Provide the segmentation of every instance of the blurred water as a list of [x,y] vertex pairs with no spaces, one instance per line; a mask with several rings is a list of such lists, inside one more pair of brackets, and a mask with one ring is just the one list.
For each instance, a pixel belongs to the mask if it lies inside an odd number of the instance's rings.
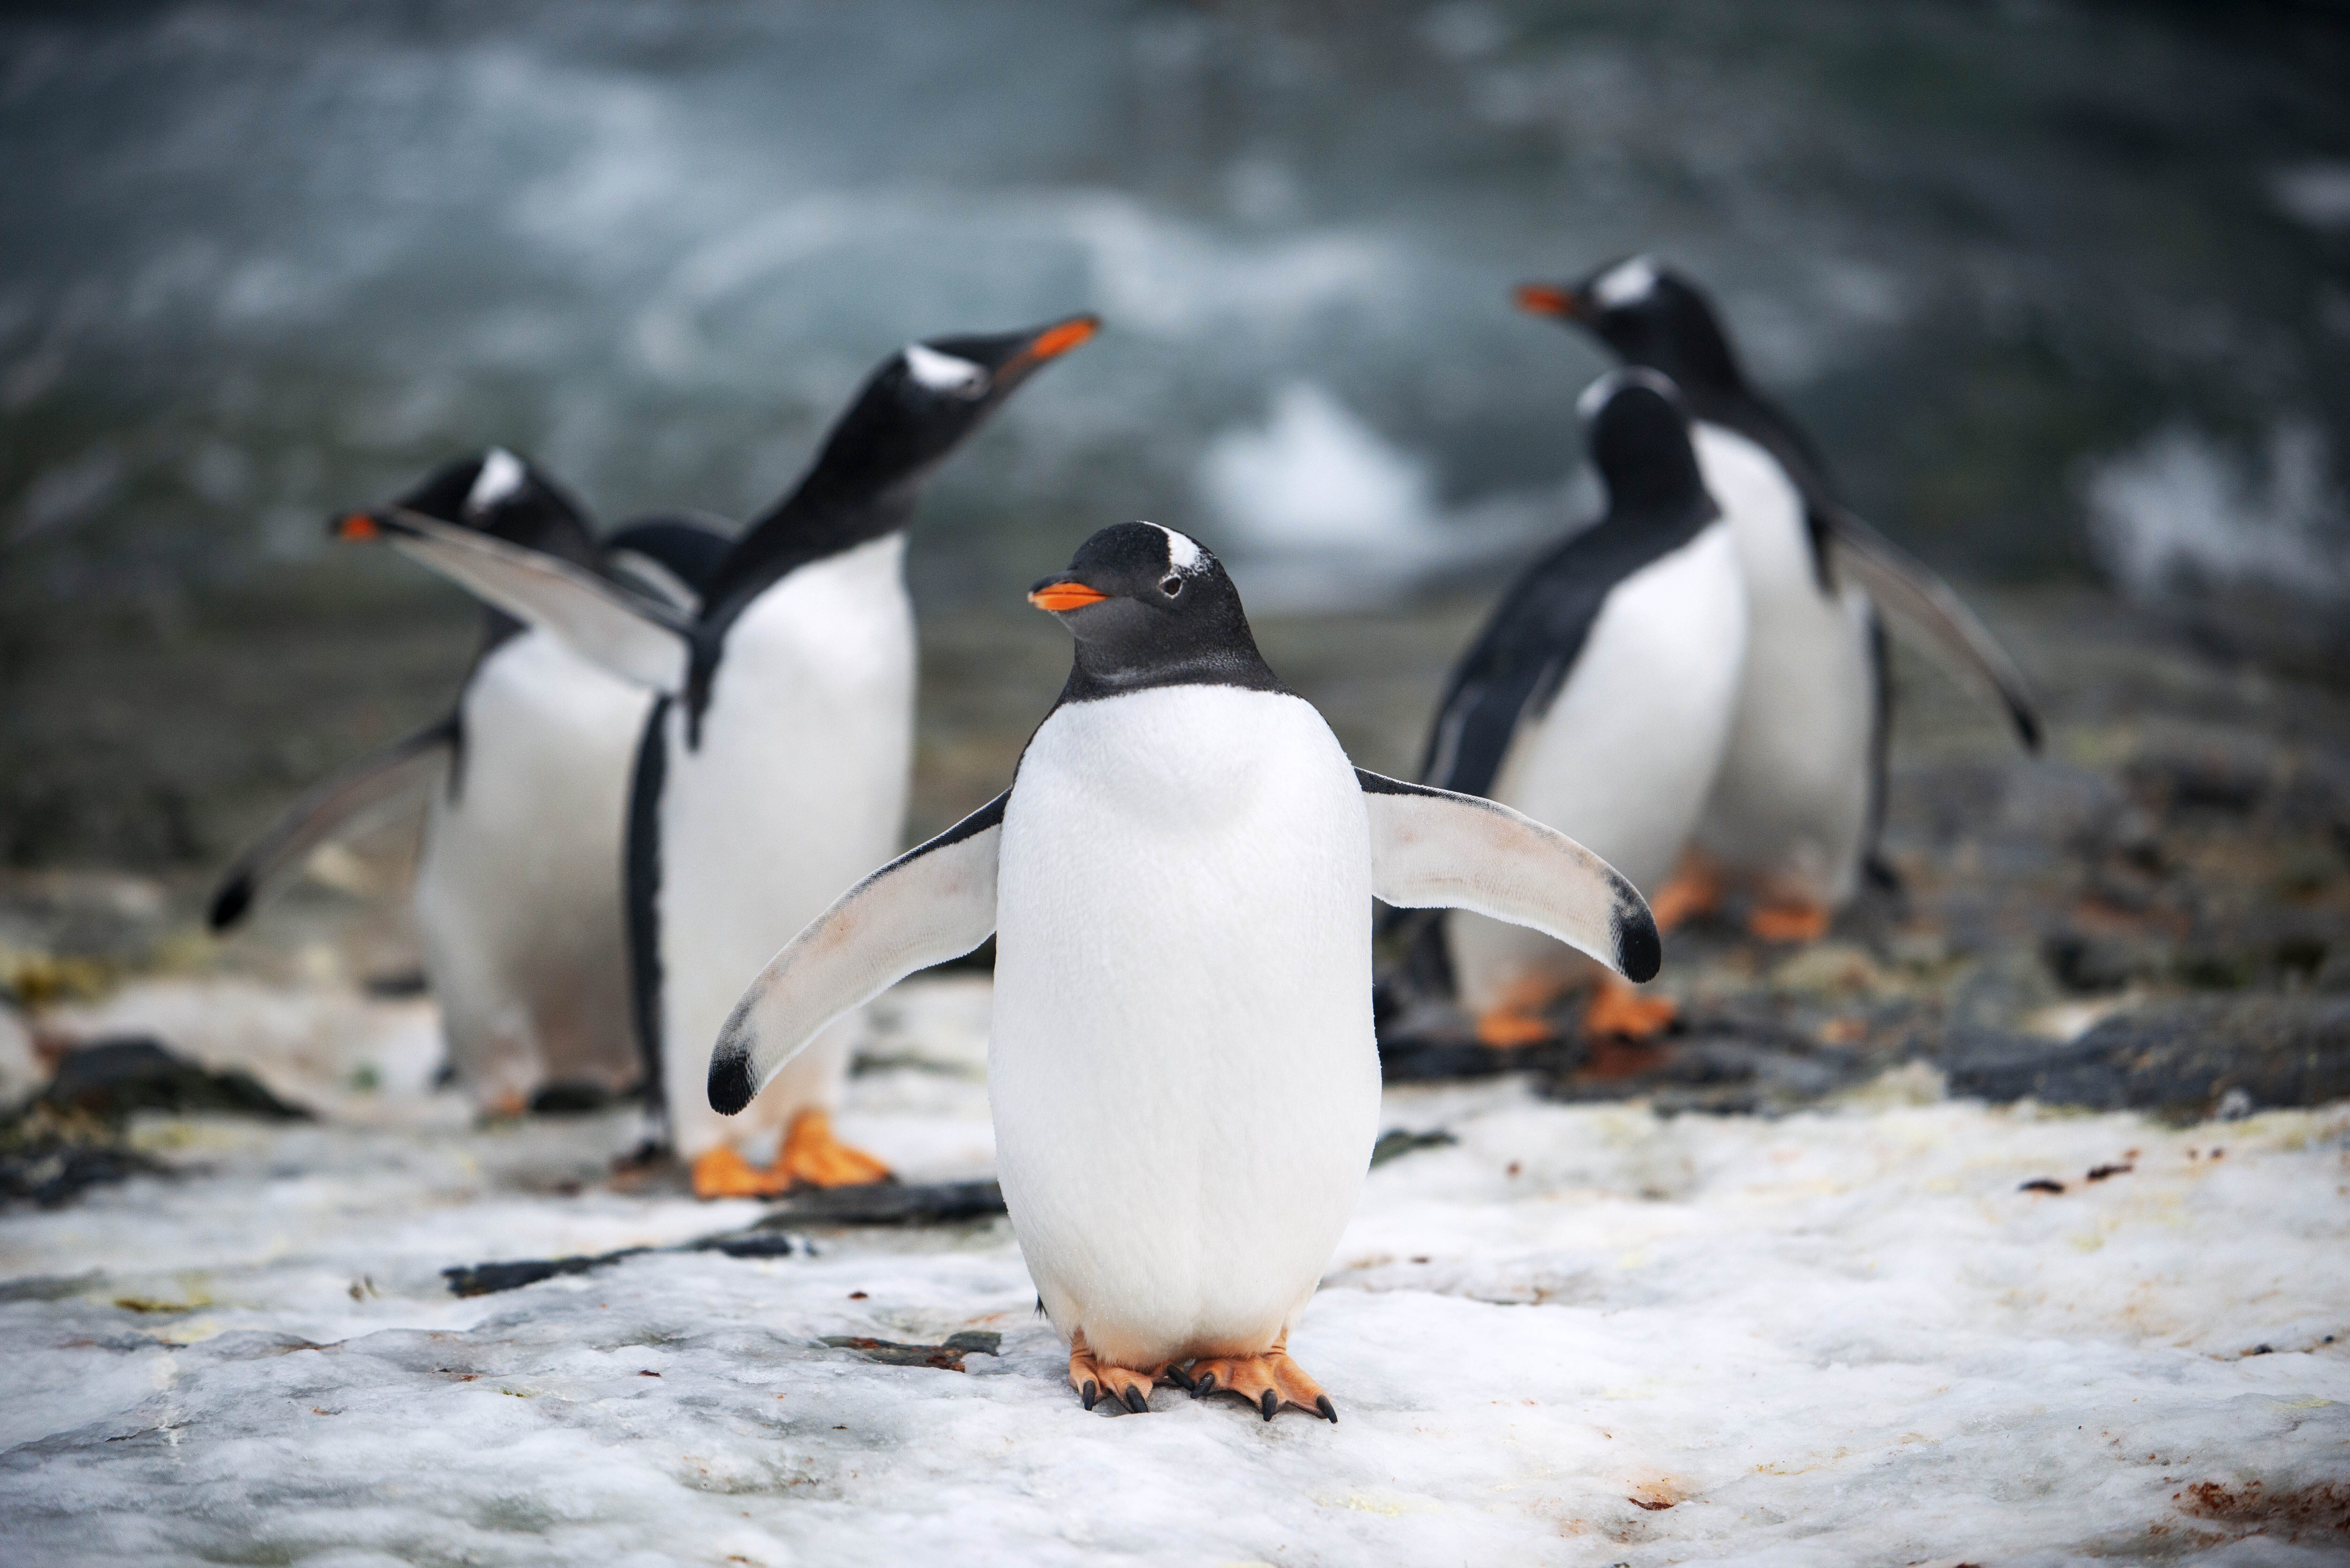
[[657,504],[747,514],[779,491],[870,362],[910,337],[1101,310],[1110,331],[1036,384],[941,477],[914,558],[918,589],[932,600],[993,593],[1055,565],[1091,526],[1137,514],[1190,527],[1243,557],[1266,593],[1307,599],[1394,588],[1555,526],[1576,506],[1572,397],[1601,361],[1567,334],[1508,311],[1505,286],[1652,248],[1714,286],[1757,369],[1820,432],[1866,511],[1949,567],[2027,576],[2109,566],[2135,585],[2193,571],[2341,586],[2350,382],[2350,38],[2327,10],[2064,4],[1485,5],[620,4],[487,0],[478,4],[62,5],[0,19],[0,600],[12,609],[180,597],[322,553],[321,511],[380,495],[449,454],[494,440],[532,451],[611,518]]

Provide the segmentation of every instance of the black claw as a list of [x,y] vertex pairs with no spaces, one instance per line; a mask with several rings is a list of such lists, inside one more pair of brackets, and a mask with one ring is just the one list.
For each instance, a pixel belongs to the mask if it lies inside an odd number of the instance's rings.
[[1123,1390],[1122,1397],[1126,1408],[1134,1413],[1148,1413],[1147,1398],[1139,1387],[1130,1385]]
[[1211,1371],[1202,1374],[1191,1386],[1193,1397],[1200,1397],[1212,1393],[1216,1386],[1216,1375]]
[[1163,1375],[1169,1380],[1188,1390],[1197,1391],[1193,1381],[1183,1368],[1170,1364],[1165,1370]]
[[1099,1397],[1097,1385],[1093,1380],[1089,1379],[1082,1386],[1081,1394],[1084,1408],[1088,1411],[1094,1408]]
[[1337,1423],[1337,1414],[1332,1401],[1326,1394],[1316,1397],[1316,1407],[1325,1417],[1334,1425]]
[[1279,1406],[1280,1400],[1275,1391],[1269,1388],[1263,1394],[1258,1405],[1264,1421],[1271,1422]]

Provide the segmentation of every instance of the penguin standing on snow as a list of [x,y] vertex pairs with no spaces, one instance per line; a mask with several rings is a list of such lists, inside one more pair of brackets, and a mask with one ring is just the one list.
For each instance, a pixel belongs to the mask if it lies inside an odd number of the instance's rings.
[[[641,732],[629,802],[626,877],[631,1007],[668,1137],[703,1196],[754,1195],[886,1179],[886,1166],[833,1136],[830,1117],[846,1077],[854,1022],[844,1020],[763,1095],[747,1121],[729,1126],[708,1108],[702,1056],[744,985],[782,941],[899,843],[910,772],[915,665],[913,615],[902,578],[905,530],[927,475],[1038,369],[1092,337],[1097,323],[1088,315],[1028,332],[919,342],[890,357],[869,379],[795,490],[750,527],[711,576],[698,615],[679,614],[559,561],[403,512],[372,520],[392,545],[656,695]],[[732,1143],[772,1129],[783,1132],[781,1152],[767,1169],[752,1167]]]
[[[488,609],[481,646],[451,713],[334,775],[284,813],[230,868],[210,907],[212,928],[226,930],[320,844],[393,798],[432,783],[413,898],[427,973],[439,1002],[455,1076],[484,1110],[515,1114],[547,1089],[594,1098],[627,1091],[639,1077],[639,1053],[628,1020],[619,873],[629,783],[649,697],[550,637]],[[598,548],[577,504],[538,469],[502,448],[441,468],[395,505],[623,580],[650,584],[688,604],[721,536],[684,520],[661,520],[622,529]]]
[[[1580,400],[1592,460],[1608,492],[1607,514],[1539,558],[1512,586],[1451,676],[1424,753],[1422,782],[1449,791],[1489,797],[1575,836],[1644,889],[1663,885],[1695,824],[1727,743],[1746,649],[1746,606],[1731,535],[1700,478],[1678,392],[1667,379],[1647,370],[1604,376]],[[1519,925],[1455,914],[1438,922],[1453,982],[1486,1044],[1520,1045],[1551,1033],[1537,1014],[1559,993],[1590,981],[1597,984],[1583,1017],[1586,1033],[1648,1036],[1673,1017],[1669,1001],[1638,996],[1568,950]]]
[[1754,894],[1751,928],[1767,940],[1810,940],[1825,933],[1831,912],[1851,898],[1874,851],[1883,815],[1889,691],[1877,608],[1889,611],[1956,673],[2003,704],[2025,748],[2038,749],[2040,722],[2022,677],[1989,633],[1945,584],[1841,504],[1817,452],[1791,420],[1750,386],[1709,301],[1689,280],[1645,257],[1632,257],[1570,286],[1526,286],[1516,296],[1523,308],[1586,327],[1626,361],[1671,376],[1695,415],[1697,452],[1706,483],[1730,518],[1748,591],[1749,649],[1733,732],[1685,872],[1656,902],[1665,924],[1716,905],[1726,880]]
[[733,1011],[709,1062],[710,1103],[733,1114],[833,1020],[912,971],[998,939],[989,1070],[1001,1179],[1013,1224],[1045,1309],[1069,1343],[1068,1379],[1085,1399],[1141,1412],[1158,1378],[1243,1396],[1268,1419],[1284,1402],[1336,1418],[1330,1397],[1286,1354],[1287,1336],[1338,1241],[1364,1179],[1378,1126],[1380,1077],[1370,1009],[1370,898],[1405,906],[1454,905],[1534,925],[1640,979],[1658,967],[1656,929],[1634,888],[1578,845],[1502,806],[1354,770],[1316,710],[1284,690],[1256,649],[1237,594],[1217,560],[1183,534],[1138,522],[1097,532],[1030,600],[1062,618],[1076,639],[1073,670],[1058,702],[1032,737],[1003,796],[855,886],[774,959]]

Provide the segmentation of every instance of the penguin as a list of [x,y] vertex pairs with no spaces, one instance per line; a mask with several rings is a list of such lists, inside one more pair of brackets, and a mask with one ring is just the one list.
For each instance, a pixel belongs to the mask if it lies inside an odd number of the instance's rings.
[[[1746,651],[1746,603],[1730,526],[1702,483],[1679,396],[1669,379],[1648,370],[1617,370],[1593,383],[1578,402],[1592,460],[1608,493],[1606,514],[1543,555],[1513,584],[1449,678],[1423,755],[1421,782],[1449,791],[1489,797],[1577,837],[1642,888],[1663,886],[1695,825],[1728,742]],[[1517,1046],[1551,1033],[1539,1015],[1563,992],[1595,981],[1583,1018],[1586,1033],[1647,1037],[1675,1016],[1669,1000],[1638,995],[1565,949],[1521,927],[1471,916],[1450,916],[1421,940],[1444,942],[1444,966],[1487,1045]]]
[[1962,679],[2002,705],[2023,747],[2039,749],[2041,721],[2022,677],[1989,632],[1946,584],[1844,506],[1819,452],[1789,416],[1752,388],[1710,301],[1690,280],[1648,256],[1632,256],[1568,286],[1528,285],[1516,292],[1521,307],[1586,328],[1627,363],[1672,377],[1695,417],[1697,454],[1708,486],[1730,517],[1747,587],[1750,644],[1733,734],[1683,873],[1656,897],[1665,924],[1717,907],[1727,884],[1753,896],[1749,929],[1766,940],[1816,940],[1868,872],[1889,885],[1894,879],[1876,853],[1884,815],[1890,699],[1881,609]]
[[[631,1089],[639,1076],[638,1051],[628,1021],[619,875],[627,793],[649,698],[550,637],[494,609],[485,611],[480,649],[449,713],[335,775],[284,813],[229,869],[210,905],[211,927],[226,930],[316,847],[382,804],[432,783],[412,898],[428,978],[440,1005],[454,1076],[486,1114],[517,1114],[544,1093],[594,1102]],[[439,469],[395,504],[690,603],[721,536],[687,519],[650,520],[619,531],[599,548],[577,504],[533,463],[501,447]]]
[[1286,1404],[1336,1420],[1335,1401],[1287,1353],[1287,1337],[1340,1239],[1365,1178],[1379,1120],[1380,1071],[1371,1024],[1370,903],[1454,906],[1533,925],[1637,979],[1654,974],[1660,957],[1653,921],[1633,886],[1582,846],[1504,806],[1354,769],[1317,710],[1285,688],[1258,652],[1236,589],[1213,555],[1182,532],[1131,522],[1097,532],[1028,597],[1074,634],[1074,666],[1058,701],[1029,741],[1004,794],[853,887],[773,958],[728,1017],[709,1056],[708,1103],[734,1115],[835,1020],[908,973],[997,939],[989,1074],[1002,1190],[1044,1311],[1068,1343],[1067,1378],[1085,1404],[1142,1413],[1158,1380],[1243,1397],[1267,1421]]
[[[629,796],[626,865],[629,1004],[651,1092],[650,1140],[690,1162],[695,1192],[705,1197],[775,1194],[795,1184],[844,1185],[888,1179],[886,1166],[835,1137],[830,1119],[845,1082],[855,1023],[845,1019],[764,1094],[748,1116],[730,1125],[707,1106],[702,1055],[748,979],[845,884],[898,846],[910,775],[915,662],[913,616],[902,578],[905,530],[926,477],[1035,371],[1095,335],[1097,318],[1081,315],[1026,332],[930,339],[891,355],[867,381],[795,490],[754,523],[726,552],[690,615],[619,588],[570,563],[403,510],[373,516],[359,535],[379,537],[650,693]],[[779,1154],[764,1169],[752,1165],[734,1145],[772,1131],[782,1134]]]

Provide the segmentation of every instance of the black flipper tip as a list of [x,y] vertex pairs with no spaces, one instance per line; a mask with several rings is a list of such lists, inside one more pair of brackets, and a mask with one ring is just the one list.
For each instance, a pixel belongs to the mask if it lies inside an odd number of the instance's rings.
[[1147,1398],[1139,1387],[1130,1385],[1122,1391],[1122,1400],[1127,1408],[1133,1413],[1140,1414],[1149,1412]]
[[711,1065],[708,1083],[708,1096],[712,1107],[722,1115],[736,1115],[748,1105],[755,1091],[750,1077],[747,1055],[739,1052],[729,1051],[714,1056]]
[[1338,1419],[1333,1400],[1326,1394],[1316,1397],[1316,1407],[1325,1418],[1335,1426]]
[[1623,975],[1637,984],[1654,978],[1661,967],[1661,939],[1652,916],[1643,904],[1618,907],[1617,917],[1617,967]]
[[1086,1410],[1091,1411],[1098,1402],[1099,1395],[1097,1385],[1088,1378],[1080,1390],[1083,1406]]
[[1280,1401],[1279,1397],[1274,1390],[1269,1388],[1264,1391],[1260,1399],[1259,1406],[1263,1419],[1267,1422],[1271,1421],[1279,1407]]
[[222,887],[215,895],[208,912],[208,928],[217,932],[227,929],[237,922],[248,910],[252,903],[253,887],[249,878],[240,876]]

